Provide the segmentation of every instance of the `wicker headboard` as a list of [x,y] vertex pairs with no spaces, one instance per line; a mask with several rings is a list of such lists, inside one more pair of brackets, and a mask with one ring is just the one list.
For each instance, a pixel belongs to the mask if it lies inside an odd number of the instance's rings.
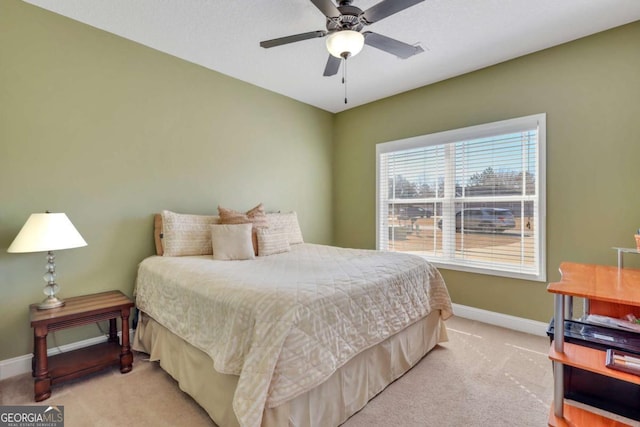
[[156,255],[163,256],[162,235],[162,229],[163,231],[162,222],[162,214],[154,214],[154,238],[156,251]]

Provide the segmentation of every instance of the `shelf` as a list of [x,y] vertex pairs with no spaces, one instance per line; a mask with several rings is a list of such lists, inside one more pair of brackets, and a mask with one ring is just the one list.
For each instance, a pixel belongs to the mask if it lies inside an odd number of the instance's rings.
[[553,405],[551,405],[548,422],[548,425],[552,427],[580,427],[584,426],[593,427],[628,427],[629,424],[614,420],[590,411],[590,410],[580,408],[569,404],[565,402],[563,407],[564,416],[563,418],[559,418],[554,414]]
[[561,282],[550,283],[547,288],[549,292],[592,299],[610,303],[632,306],[640,306],[640,269],[620,269],[614,266],[609,266],[563,262],[560,266],[562,277]]
[[557,353],[554,347],[554,343],[550,346],[549,357],[551,360],[559,362],[563,364],[609,377],[640,385],[640,376],[612,369],[606,367],[606,352],[588,347],[565,342],[564,345],[564,353]]
[[51,356],[48,360],[51,379],[51,383],[54,384],[94,372],[96,372],[109,366],[120,364],[121,345],[116,342],[106,342]]
[[640,248],[632,248],[614,247],[613,249],[617,250],[617,258],[618,268],[622,268],[624,267],[624,263],[623,256],[625,253],[640,254]]

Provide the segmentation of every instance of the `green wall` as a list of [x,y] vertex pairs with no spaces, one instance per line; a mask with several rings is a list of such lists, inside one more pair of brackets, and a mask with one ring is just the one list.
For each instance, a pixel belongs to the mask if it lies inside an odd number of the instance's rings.
[[[632,246],[634,232],[640,225],[639,170],[640,100],[640,23],[635,23],[334,115],[225,76],[24,3],[18,0],[1,0],[0,5],[0,269],[0,360],[27,354],[32,350],[27,305],[42,299],[45,254],[9,254],[5,251],[30,213],[47,210],[66,212],[90,246],[56,253],[62,298],[116,288],[131,296],[138,262],[153,253],[152,214],[162,209],[194,213],[213,213],[218,204],[246,210],[262,200],[268,209],[297,210],[306,241],[364,248],[375,248],[375,143],[537,113],[547,112],[547,259],[549,280],[558,280],[557,265],[563,260],[614,264],[616,257],[610,246]],[[546,284],[442,270],[455,303],[547,322],[552,312],[552,300],[545,290]],[[57,332],[57,345],[99,335],[94,326]],[[629,265],[640,266],[640,260],[628,258]]]
[[[367,248],[375,248],[375,147],[377,143],[539,113],[547,112],[547,274],[549,282],[559,280],[558,265],[562,260],[591,263],[615,264],[616,258],[612,246],[635,247],[633,235],[640,225],[640,21],[455,78],[362,106],[336,115],[334,130],[334,245]],[[553,302],[543,283],[442,270],[455,303],[546,322],[552,316]],[[638,266],[638,260],[627,255],[628,266]]]
[[[222,75],[16,0],[1,0],[0,7],[0,225],[0,360],[30,353],[33,345],[27,306],[43,298],[45,254],[9,254],[5,251],[31,213],[45,211],[66,212],[89,246],[55,253],[62,298],[112,289],[131,295],[138,263],[153,252],[152,214],[163,209],[192,213],[216,213],[218,204],[237,209],[247,209],[263,201],[268,210],[297,210],[305,240],[318,243],[331,243],[332,114]],[[100,334],[97,326],[56,332],[59,345]]]

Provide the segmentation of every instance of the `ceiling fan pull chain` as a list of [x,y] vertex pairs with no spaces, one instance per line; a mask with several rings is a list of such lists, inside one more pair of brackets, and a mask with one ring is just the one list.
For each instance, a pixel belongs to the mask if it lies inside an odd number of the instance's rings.
[[344,86],[344,94],[345,92],[344,99],[344,103],[347,104],[347,55],[346,55],[342,58],[344,59],[343,74],[342,82]]

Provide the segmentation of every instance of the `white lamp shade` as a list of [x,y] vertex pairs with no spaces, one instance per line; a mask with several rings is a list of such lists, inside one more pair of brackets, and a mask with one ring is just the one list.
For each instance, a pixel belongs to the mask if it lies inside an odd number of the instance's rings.
[[351,30],[340,30],[342,31],[337,31],[329,35],[326,40],[326,45],[328,50],[331,55],[338,58],[342,58],[346,52],[350,56],[355,56],[361,51],[364,45],[364,36],[359,32]]
[[6,252],[16,253],[40,252],[74,248],[88,245],[68,218],[65,213],[37,213],[30,216]]

